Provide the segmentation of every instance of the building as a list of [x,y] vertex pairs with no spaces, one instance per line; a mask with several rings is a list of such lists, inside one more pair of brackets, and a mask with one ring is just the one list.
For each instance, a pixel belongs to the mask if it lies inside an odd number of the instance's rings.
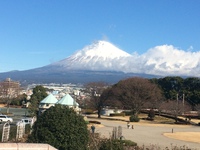
[[51,106],[55,106],[55,104],[59,101],[51,94],[50,94],[40,102],[39,107],[39,114],[40,114],[45,111],[45,110],[50,108]]
[[79,104],[68,94],[67,94],[56,103],[59,104],[67,106],[70,108],[73,108],[76,112],[80,112],[82,110],[79,108]]
[[39,114],[40,114],[46,110],[53,106],[55,106],[55,104],[60,104],[66,106],[70,107],[68,108],[73,108],[75,111],[79,113],[82,110],[79,108],[79,104],[68,94],[67,94],[64,96],[58,101],[53,95],[54,94],[50,94],[40,102],[39,107]]
[[17,97],[20,93],[20,83],[17,81],[13,81],[9,78],[8,78],[4,81],[0,82],[0,98],[12,98]]

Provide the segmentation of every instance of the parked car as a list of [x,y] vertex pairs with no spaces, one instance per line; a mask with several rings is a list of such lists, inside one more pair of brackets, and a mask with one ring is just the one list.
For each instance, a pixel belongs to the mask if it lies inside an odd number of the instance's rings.
[[25,125],[28,124],[32,124],[33,122],[33,118],[24,118],[22,119],[15,124],[18,125],[21,123],[24,123]]
[[13,122],[13,119],[10,117],[6,115],[0,115],[0,122]]

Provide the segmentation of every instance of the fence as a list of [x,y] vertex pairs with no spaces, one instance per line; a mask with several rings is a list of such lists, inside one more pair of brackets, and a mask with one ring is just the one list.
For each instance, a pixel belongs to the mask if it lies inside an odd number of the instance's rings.
[[32,126],[33,124],[36,120],[36,118],[34,118],[28,123],[21,121],[16,124],[17,125],[12,125],[12,126],[7,122],[3,124],[2,129],[0,129],[1,141],[2,142],[15,141],[17,142],[23,139],[25,135],[30,133],[31,131]]

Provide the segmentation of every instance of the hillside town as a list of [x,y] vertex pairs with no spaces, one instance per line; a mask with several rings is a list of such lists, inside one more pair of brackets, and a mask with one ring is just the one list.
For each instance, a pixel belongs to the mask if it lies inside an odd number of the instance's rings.
[[[52,83],[48,84],[31,84],[25,87],[22,87],[20,83],[17,81],[13,81],[12,79],[8,78],[4,79],[6,80],[0,82],[0,98],[2,99],[6,98],[10,99],[15,98],[19,95],[21,95],[25,94],[27,97],[26,96],[27,101],[24,101],[22,107],[27,108],[31,103],[30,99],[32,94],[33,94],[33,89],[37,86],[42,86],[47,89],[47,95],[52,94],[58,101],[66,95],[68,95],[77,101],[82,105],[83,105],[85,99],[86,99],[90,96],[89,93],[83,92],[85,91],[83,85],[77,84],[56,84]],[[4,103],[3,101],[2,103]]]

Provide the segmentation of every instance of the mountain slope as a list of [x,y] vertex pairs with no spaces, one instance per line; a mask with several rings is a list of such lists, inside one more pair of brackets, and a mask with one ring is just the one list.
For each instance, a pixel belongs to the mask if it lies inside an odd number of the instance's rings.
[[134,73],[124,73],[124,70],[129,66],[127,61],[133,57],[131,55],[123,51],[112,44],[108,42],[104,41],[99,41],[90,45],[75,53],[71,56],[58,62],[43,67],[22,71],[14,71],[0,74],[0,79],[2,80],[8,77],[12,78],[11,79],[20,81],[22,84],[35,83],[79,83],[98,82],[100,81],[110,83],[115,83],[122,79],[134,76],[149,77],[153,77],[150,75]]
[[58,67],[69,70],[84,70],[103,71],[121,71],[126,67],[127,63],[126,59],[130,57],[131,57],[131,55],[123,51],[112,44],[108,42],[104,41],[98,41],[86,47],[67,58],[58,62],[52,64],[47,67],[54,67],[52,68]]

